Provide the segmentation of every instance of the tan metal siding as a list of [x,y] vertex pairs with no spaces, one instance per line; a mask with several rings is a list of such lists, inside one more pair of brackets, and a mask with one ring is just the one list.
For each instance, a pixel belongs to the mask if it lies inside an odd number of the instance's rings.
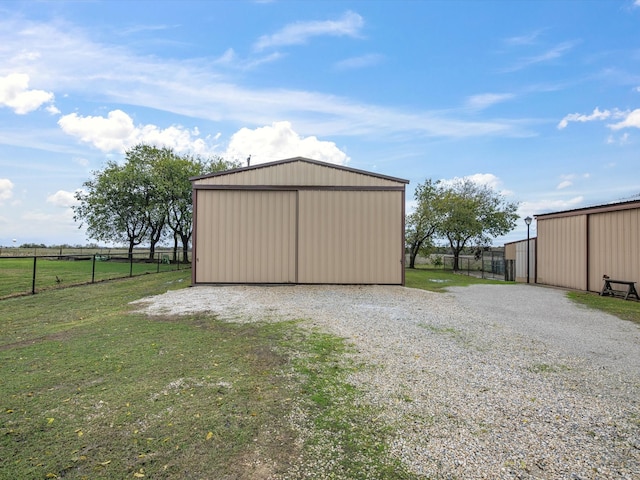
[[296,233],[296,192],[288,191],[234,191],[198,190],[196,219],[197,225],[195,242],[197,246],[195,283],[284,283],[295,282]]
[[606,274],[615,279],[640,282],[640,209],[632,209],[591,215],[589,219],[590,249],[589,260],[590,264],[589,279],[589,291],[599,291],[602,287],[602,276]]
[[505,249],[504,256],[505,260],[516,260],[516,242],[510,242],[512,243],[505,244]]
[[403,247],[402,224],[402,192],[390,191],[323,191],[306,190],[299,192],[299,244],[298,283],[308,283],[401,284]]
[[273,165],[262,168],[258,168],[235,172],[228,174],[199,179],[194,181],[194,185],[236,185],[253,186],[257,185],[282,186],[364,186],[395,187],[404,185],[394,181],[377,177],[301,161]]
[[[527,239],[513,244],[515,246],[516,254],[515,261],[516,259],[516,276],[515,281],[527,283]],[[536,283],[536,238],[529,239],[529,283]]]
[[640,208],[640,200],[627,201],[629,202],[614,203],[577,209],[545,214],[535,215],[538,220],[544,219],[566,217],[580,215],[587,215],[610,212],[614,212],[631,209],[636,209]]
[[554,218],[546,219],[538,218],[537,225],[537,283],[581,290],[586,290],[587,248],[587,237],[586,233],[587,215],[577,215],[570,217]]

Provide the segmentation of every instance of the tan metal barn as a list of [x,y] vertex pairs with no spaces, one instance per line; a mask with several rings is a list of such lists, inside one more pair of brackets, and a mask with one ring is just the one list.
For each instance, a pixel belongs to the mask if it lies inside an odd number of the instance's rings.
[[[532,283],[536,283],[536,237],[532,237],[529,241],[523,240],[507,243],[504,244],[505,252],[504,257],[507,266],[511,260],[514,264],[512,274],[512,278],[508,279],[517,282]],[[527,245],[529,245],[529,251],[527,256]],[[527,259],[530,264],[527,269]]]
[[404,284],[404,213],[406,180],[299,157],[192,178],[194,218],[192,284],[284,284]]
[[603,274],[619,280],[640,282],[640,200],[636,200],[567,211],[537,215],[536,281],[541,284],[598,292],[603,286]]

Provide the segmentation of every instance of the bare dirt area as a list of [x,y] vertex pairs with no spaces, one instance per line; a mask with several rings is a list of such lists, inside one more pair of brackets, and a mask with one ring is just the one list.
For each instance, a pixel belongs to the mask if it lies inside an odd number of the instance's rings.
[[150,315],[178,315],[194,312],[208,312],[230,322],[273,321],[303,319],[305,324],[346,338],[356,347],[358,360],[375,367],[361,370],[349,380],[365,391],[362,401],[384,408],[383,420],[397,431],[390,450],[415,473],[429,478],[616,479],[640,479],[640,328],[634,324],[571,303],[562,291],[523,285],[480,285],[455,289],[443,294],[399,287],[367,286],[247,286],[197,287],[174,291],[139,302],[140,308]]

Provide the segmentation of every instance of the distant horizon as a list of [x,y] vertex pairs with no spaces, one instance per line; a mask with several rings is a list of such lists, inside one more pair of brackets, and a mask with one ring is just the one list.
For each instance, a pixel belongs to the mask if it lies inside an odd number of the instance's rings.
[[[88,241],[84,244],[70,244],[67,242],[62,242],[54,244],[44,244],[44,247],[39,246],[35,248],[58,248],[61,247],[71,249],[75,248],[128,249],[127,244],[119,245],[98,245],[92,246],[95,242]],[[549,214],[571,212],[604,206],[636,202],[640,201],[640,194],[629,198],[596,205],[589,205],[577,208],[536,214],[532,215],[533,221],[531,225],[534,225],[536,216]],[[527,239],[525,231],[525,236],[520,239],[513,239],[497,245],[493,243],[487,247],[496,248],[504,247],[504,244],[518,242]],[[167,245],[160,243],[154,248],[159,249],[173,249],[174,245]],[[24,247],[16,245],[0,245],[0,248],[34,248],[32,247]],[[22,242],[21,245],[32,244],[36,244],[40,245],[44,242],[32,241]],[[144,243],[139,246],[134,247],[134,249],[149,249],[149,245]],[[442,248],[450,248],[445,244],[439,244],[435,247]],[[474,248],[480,246],[471,244],[464,248]],[[530,238],[537,238],[530,233]],[[179,243],[178,249],[183,248]],[[189,251],[192,249],[190,245]]]
[[463,177],[491,187],[519,206],[517,228],[493,242],[499,245],[527,237],[525,217],[619,202],[640,196],[640,177],[629,167],[640,163],[640,0],[609,0],[605,2],[464,0],[418,2],[408,0],[342,1],[219,0],[215,2],[158,0],[151,9],[147,2],[3,0],[0,4],[0,229],[0,246],[13,243],[80,244],[92,242],[73,219],[76,191],[109,161],[122,162],[126,150],[140,143],[169,147],[182,154],[218,157],[251,165],[300,156],[408,180],[405,211],[414,209],[414,188],[428,179],[448,181]]

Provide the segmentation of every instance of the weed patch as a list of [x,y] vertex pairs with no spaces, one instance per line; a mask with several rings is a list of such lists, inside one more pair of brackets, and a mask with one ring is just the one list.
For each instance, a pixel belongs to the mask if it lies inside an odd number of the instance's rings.
[[536,363],[527,368],[528,370],[533,373],[546,374],[557,373],[569,370],[569,367],[562,365],[552,365],[544,363]]
[[381,412],[376,408],[359,402],[361,392],[348,382],[348,376],[359,368],[369,368],[357,365],[349,358],[350,347],[340,338],[314,331],[308,339],[309,350],[307,356],[297,358],[292,366],[301,377],[302,398],[298,405],[300,411],[292,418],[303,443],[301,458],[292,478],[318,478],[317,472],[322,472],[322,478],[369,479],[409,479],[417,477],[407,471],[400,461],[389,454],[388,445],[393,435],[393,428],[377,420]]

